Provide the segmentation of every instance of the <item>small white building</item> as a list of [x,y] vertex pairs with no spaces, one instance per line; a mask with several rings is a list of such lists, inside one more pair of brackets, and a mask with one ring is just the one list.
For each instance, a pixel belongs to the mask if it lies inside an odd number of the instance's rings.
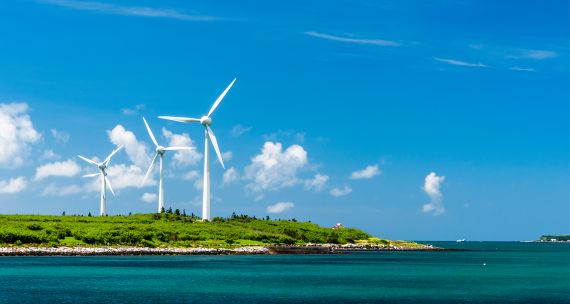
[[341,223],[337,223],[332,227],[330,228],[335,229],[345,228],[345,226]]

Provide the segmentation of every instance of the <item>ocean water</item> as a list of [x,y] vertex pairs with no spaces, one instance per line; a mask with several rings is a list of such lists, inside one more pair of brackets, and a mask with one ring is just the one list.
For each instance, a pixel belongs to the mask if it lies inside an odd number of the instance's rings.
[[470,249],[468,251],[424,252],[372,252],[332,255],[200,256],[130,256],[108,257],[0,257],[0,303],[440,303],[570,303],[570,244],[548,243],[484,242],[448,243],[433,242],[433,244],[449,248]]

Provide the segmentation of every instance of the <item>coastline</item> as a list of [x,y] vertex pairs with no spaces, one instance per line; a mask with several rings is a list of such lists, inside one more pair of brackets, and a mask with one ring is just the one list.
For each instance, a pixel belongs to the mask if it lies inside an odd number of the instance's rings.
[[55,247],[42,247],[38,246],[22,247],[0,247],[0,256],[101,256],[142,255],[248,255],[271,254],[331,254],[348,253],[354,251],[443,251],[445,249],[429,245],[411,246],[344,244],[346,245],[326,244],[309,244],[311,245],[257,246],[248,246],[233,248],[206,248],[202,247],[190,248],[178,248],[174,247],[166,248],[134,247],[71,247],[67,246]]

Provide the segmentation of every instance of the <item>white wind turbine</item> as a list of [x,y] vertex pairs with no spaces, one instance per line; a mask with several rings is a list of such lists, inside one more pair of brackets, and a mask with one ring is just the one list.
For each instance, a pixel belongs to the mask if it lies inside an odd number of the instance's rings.
[[208,114],[199,118],[176,117],[168,116],[159,116],[159,118],[169,120],[186,123],[195,122],[201,123],[205,127],[204,164],[203,187],[203,199],[202,220],[210,220],[210,177],[209,166],[210,160],[209,145],[209,141],[211,141],[221,165],[225,169],[223,161],[217,142],[216,138],[210,126],[212,122],[211,116],[227,93],[236,81],[235,77],[233,80],[217,99],[209,110]]
[[93,177],[100,176],[101,180],[101,199],[100,212],[100,216],[106,216],[106,191],[107,185],[114,197],[115,195],[110,182],[107,176],[106,170],[110,161],[113,156],[123,148],[123,146],[119,146],[118,148],[113,151],[108,156],[103,162],[98,163],[90,159],[84,157],[80,155],[77,156],[82,159],[88,163],[92,164],[98,167],[101,172],[97,173],[84,175],[83,177]]
[[156,152],[153,158],[141,185],[143,186],[155,165],[157,157],[160,157],[159,172],[159,183],[158,206],[158,212],[160,213],[164,206],[164,198],[163,175],[163,156],[165,151],[192,150],[196,148],[192,147],[178,147],[174,146],[170,147],[166,147],[159,145],[145,118],[143,117],[144,122],[149,135],[151,139],[155,145],[156,149],[155,150]]

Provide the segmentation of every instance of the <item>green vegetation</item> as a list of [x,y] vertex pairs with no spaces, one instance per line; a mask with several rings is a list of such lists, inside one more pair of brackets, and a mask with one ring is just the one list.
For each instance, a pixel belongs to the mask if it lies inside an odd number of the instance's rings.
[[370,235],[354,228],[342,228],[338,229],[324,228],[309,222],[298,222],[294,220],[280,220],[258,219],[247,216],[238,216],[234,214],[231,218],[215,218],[210,222],[202,222],[196,217],[170,211],[165,213],[99,217],[83,216],[8,215],[0,215],[0,246],[13,245],[70,246],[136,246],[159,247],[234,247],[248,245],[327,243],[343,244],[349,243],[391,244],[391,241],[374,238]]
[[551,240],[559,241],[563,241],[567,242],[570,241],[570,234],[566,235],[542,235],[539,240],[542,241],[553,241]]

